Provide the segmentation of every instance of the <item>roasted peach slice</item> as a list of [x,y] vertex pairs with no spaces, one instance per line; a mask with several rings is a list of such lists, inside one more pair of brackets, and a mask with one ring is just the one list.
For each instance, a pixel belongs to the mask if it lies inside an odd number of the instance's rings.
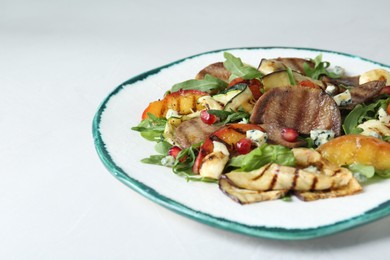
[[374,166],[376,170],[390,170],[390,143],[381,140],[377,138],[360,135],[345,135],[336,138],[322,145],[317,149],[324,158],[340,166],[343,165],[349,165],[355,163]]
[[149,112],[157,117],[164,117],[169,109],[173,109],[182,115],[190,114],[190,113],[204,109],[203,105],[197,103],[198,98],[202,96],[209,95],[206,93],[201,91],[195,90],[180,90],[166,95],[162,100],[158,100],[150,103],[144,111],[142,115],[142,119],[147,119]]
[[241,139],[246,137],[246,131],[251,130],[259,130],[264,132],[264,129],[257,125],[253,124],[241,124],[237,123],[233,124],[227,125],[219,129],[213,133],[208,137],[200,148],[199,153],[195,161],[193,168],[193,173],[199,173],[199,170],[202,163],[203,158],[208,154],[212,152],[214,148],[213,141],[217,141],[225,144],[230,154],[235,153],[237,144]]

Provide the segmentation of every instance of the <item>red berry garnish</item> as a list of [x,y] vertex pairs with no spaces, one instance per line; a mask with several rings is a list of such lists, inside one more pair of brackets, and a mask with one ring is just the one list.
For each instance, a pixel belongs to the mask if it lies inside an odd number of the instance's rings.
[[252,141],[250,139],[246,138],[243,138],[239,140],[236,145],[237,149],[237,152],[240,154],[245,154],[249,153],[252,149]]
[[176,159],[178,155],[181,151],[182,149],[180,147],[176,146],[173,146],[169,149],[168,154],[168,155],[172,156]]
[[202,110],[200,114],[200,117],[203,123],[210,125],[215,123],[217,121],[217,117],[214,115],[208,113],[207,110]]
[[298,136],[298,132],[294,129],[290,128],[283,128],[281,134],[283,139],[289,142],[293,142],[297,141]]

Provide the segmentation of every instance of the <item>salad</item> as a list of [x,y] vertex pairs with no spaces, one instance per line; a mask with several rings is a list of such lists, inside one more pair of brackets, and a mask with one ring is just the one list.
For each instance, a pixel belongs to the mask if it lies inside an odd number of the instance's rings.
[[220,190],[236,202],[243,204],[278,199],[288,200],[294,195],[305,201],[352,195],[363,191],[363,187],[373,180],[390,177],[390,73],[383,69],[374,69],[358,75],[346,75],[345,70],[338,66],[332,66],[319,55],[313,59],[289,58],[261,59],[257,67],[246,64],[239,58],[225,51],[223,62],[216,62],[205,67],[192,79],[173,85],[160,100],[153,101],[145,108],[139,125],[131,128],[147,140],[155,142],[156,154],[142,160],[142,162],[171,168],[174,173],[190,180],[217,183]]

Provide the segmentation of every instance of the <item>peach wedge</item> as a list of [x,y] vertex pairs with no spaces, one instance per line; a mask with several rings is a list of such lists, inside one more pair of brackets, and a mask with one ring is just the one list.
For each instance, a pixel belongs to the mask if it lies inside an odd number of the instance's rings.
[[377,138],[360,135],[345,135],[336,138],[322,145],[317,149],[324,158],[340,166],[343,165],[349,165],[355,163],[374,166],[376,170],[390,170],[390,143],[381,140]]

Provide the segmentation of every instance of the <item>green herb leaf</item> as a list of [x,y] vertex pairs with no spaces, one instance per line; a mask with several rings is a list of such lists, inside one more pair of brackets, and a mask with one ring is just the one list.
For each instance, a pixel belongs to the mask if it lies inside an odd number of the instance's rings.
[[261,168],[263,166],[269,163],[275,163],[280,165],[291,166],[295,166],[296,161],[291,149],[285,147],[280,145],[271,145],[265,144],[253,150],[249,153],[245,155],[241,155],[233,158],[229,161],[228,166],[231,167],[238,168],[243,171],[249,171]]
[[290,67],[287,67],[287,72],[289,80],[291,85],[293,86],[297,85],[295,80],[294,76]]
[[362,132],[363,130],[362,129],[357,127],[360,124],[367,120],[373,119],[377,119],[378,117],[378,111],[380,107],[385,108],[390,102],[390,98],[386,98],[388,99],[380,99],[376,102],[368,104],[369,105],[360,104],[356,105],[354,109],[347,115],[342,126],[345,133],[346,134],[358,134]]
[[162,142],[158,142],[155,146],[155,149],[158,153],[163,155],[167,155],[169,150],[172,146],[171,144],[165,141],[160,141]]
[[230,123],[236,122],[244,120],[249,120],[250,114],[245,111],[241,109],[240,109],[236,112],[232,111],[216,110],[208,110],[208,113],[217,116],[220,120],[221,121],[215,124],[217,125],[224,125]]
[[390,178],[390,169],[386,170],[377,170],[376,173],[378,176],[385,178]]
[[162,166],[161,160],[166,156],[164,155],[151,155],[150,157],[142,159],[141,162],[144,163],[149,164],[158,165]]
[[240,58],[238,58],[231,54],[225,51],[224,56],[226,60],[224,62],[224,66],[232,75],[231,79],[235,78],[240,77],[244,79],[249,79],[260,78],[262,77],[262,73],[255,68],[244,64],[243,63]]
[[226,89],[228,85],[226,82],[207,74],[204,78],[200,80],[194,79],[189,80],[176,84],[171,88],[171,92],[175,92],[181,90],[179,89],[188,90],[197,90],[205,92],[210,92],[214,90],[219,91]]
[[330,65],[330,63],[325,61],[322,61],[322,54],[320,54],[313,59],[310,60],[314,63],[314,68],[311,67],[308,63],[304,63],[303,66],[304,71],[306,75],[307,76],[317,80],[323,75],[325,75],[332,78],[337,78],[341,77],[341,75],[327,70],[327,69]]
[[148,113],[148,118],[145,119],[141,121],[139,125],[131,128],[132,130],[140,132],[142,137],[143,137],[148,140],[153,141],[161,141],[163,132],[164,132],[165,126],[167,122],[167,119],[163,118],[159,118],[150,113]]
[[355,163],[348,166],[348,169],[352,172],[359,182],[364,182],[368,179],[373,177],[375,174],[375,169],[373,166],[360,164],[359,163]]
[[187,148],[180,151],[180,152],[177,156],[174,163],[173,168],[174,173],[178,174],[180,172],[185,172],[189,169],[191,173],[192,172],[191,170],[197,156],[198,150],[201,144],[195,144]]

